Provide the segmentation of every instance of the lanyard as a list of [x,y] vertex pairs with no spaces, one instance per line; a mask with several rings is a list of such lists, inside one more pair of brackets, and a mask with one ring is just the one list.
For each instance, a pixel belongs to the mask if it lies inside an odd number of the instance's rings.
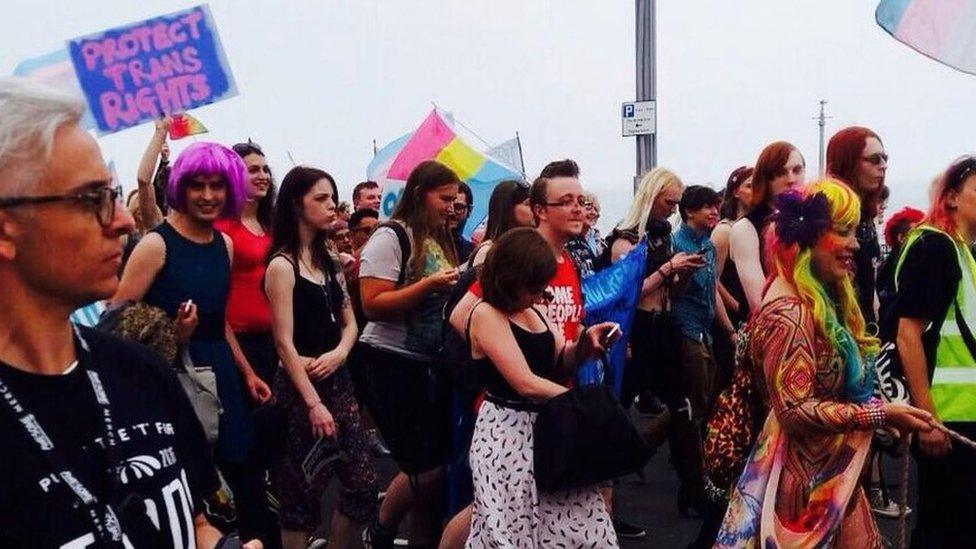
[[[60,453],[35,416],[17,397],[0,375],[0,397],[11,416],[22,426],[27,437],[33,441],[51,470],[68,488],[90,521],[101,544],[108,547],[122,547],[122,531],[121,524],[111,506],[100,504],[95,496],[66,465]],[[78,358],[78,368],[84,371],[94,394],[103,428],[103,442],[109,462],[107,470],[113,489],[117,486],[118,478],[117,441],[113,424],[110,401],[98,374],[86,364],[91,358],[90,347],[74,326],[77,341],[76,350]]]

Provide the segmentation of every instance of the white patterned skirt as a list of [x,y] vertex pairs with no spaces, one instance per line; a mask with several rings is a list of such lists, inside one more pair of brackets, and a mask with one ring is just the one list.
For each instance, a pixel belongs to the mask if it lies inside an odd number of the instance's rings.
[[466,546],[470,549],[495,548],[618,548],[616,535],[602,499],[595,486],[554,492],[537,492],[533,469],[533,429],[536,412],[514,410],[485,401],[479,411],[470,452],[470,461],[473,475],[474,499],[471,530]]

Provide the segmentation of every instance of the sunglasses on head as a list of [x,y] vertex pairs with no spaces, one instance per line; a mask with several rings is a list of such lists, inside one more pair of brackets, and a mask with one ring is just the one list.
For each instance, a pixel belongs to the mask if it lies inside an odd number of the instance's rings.
[[947,183],[946,187],[949,189],[957,190],[968,177],[976,172],[976,157],[965,157],[959,161],[947,171]]

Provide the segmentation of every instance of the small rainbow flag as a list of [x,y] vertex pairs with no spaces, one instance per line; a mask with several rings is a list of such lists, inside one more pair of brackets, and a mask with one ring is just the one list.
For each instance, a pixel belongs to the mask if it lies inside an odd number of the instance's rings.
[[170,127],[169,134],[170,139],[176,140],[184,138],[189,136],[207,133],[208,129],[198,120],[190,115],[185,113],[172,114],[172,123]]
[[413,169],[421,162],[427,160],[435,160],[451,168],[463,182],[467,183],[472,190],[474,206],[463,231],[464,236],[468,238],[481,221],[486,217],[490,196],[496,184],[504,180],[520,180],[524,177],[517,171],[493,159],[465,143],[435,108],[401,148],[390,166],[386,177],[390,180],[405,181]]
[[976,42],[973,38],[976,34],[976,3],[969,0],[882,0],[876,10],[876,22],[896,39],[928,57],[961,71],[976,75]]

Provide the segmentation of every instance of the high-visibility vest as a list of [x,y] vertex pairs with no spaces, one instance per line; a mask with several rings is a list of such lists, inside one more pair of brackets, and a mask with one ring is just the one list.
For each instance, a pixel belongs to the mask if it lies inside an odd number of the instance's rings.
[[[907,237],[896,265],[895,276],[896,286],[901,267],[909,249],[925,232],[942,234],[954,244],[961,276],[954,299],[948,309],[940,330],[930,391],[935,409],[942,421],[953,422],[976,421],[976,361],[965,340],[975,341],[971,328],[976,326],[976,260],[966,245],[942,231],[929,225],[920,225],[911,231]],[[932,326],[930,322],[925,331]]]

